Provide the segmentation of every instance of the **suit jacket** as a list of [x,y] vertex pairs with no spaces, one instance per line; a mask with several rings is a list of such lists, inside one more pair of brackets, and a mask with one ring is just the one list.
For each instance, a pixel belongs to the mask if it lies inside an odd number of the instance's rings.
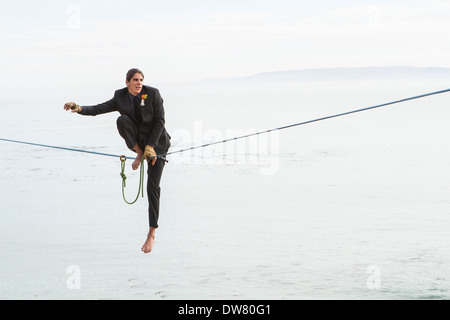
[[[142,95],[148,95],[144,101],[145,105],[139,107],[142,117],[142,122],[138,123],[138,128],[140,133],[141,143],[141,148],[145,148],[145,145],[149,145],[155,148],[157,154],[165,154],[170,146],[170,137],[165,128],[165,122],[163,100],[158,89],[148,86],[143,86],[141,92],[138,96],[140,99]],[[92,106],[82,106],[82,115],[89,115],[93,116],[110,112],[117,111],[122,115],[127,115],[134,119],[134,110],[130,110],[128,92],[128,87],[115,91],[114,97],[110,100],[100,104]]]

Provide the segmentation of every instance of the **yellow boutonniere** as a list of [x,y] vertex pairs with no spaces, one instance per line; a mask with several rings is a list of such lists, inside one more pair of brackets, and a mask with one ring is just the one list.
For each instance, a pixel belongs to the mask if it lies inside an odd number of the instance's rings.
[[141,106],[145,106],[145,101],[148,97],[148,96],[147,94],[143,94],[142,96],[141,94]]

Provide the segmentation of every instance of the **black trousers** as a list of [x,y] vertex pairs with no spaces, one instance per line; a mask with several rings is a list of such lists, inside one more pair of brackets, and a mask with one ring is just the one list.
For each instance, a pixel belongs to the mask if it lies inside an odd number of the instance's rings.
[[[158,228],[160,201],[160,194],[161,192],[160,183],[165,163],[164,159],[158,159],[153,167],[149,161],[148,166],[147,193],[149,204],[148,210],[150,227]],[[145,145],[140,136],[138,128],[131,118],[125,115],[121,115],[117,120],[117,126],[119,133],[125,141],[128,148],[135,152],[133,148],[137,143],[142,150],[145,150]]]

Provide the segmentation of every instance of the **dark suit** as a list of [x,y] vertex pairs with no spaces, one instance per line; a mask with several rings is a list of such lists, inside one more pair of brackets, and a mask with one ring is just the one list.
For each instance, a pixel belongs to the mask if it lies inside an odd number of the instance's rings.
[[[158,89],[147,86],[143,86],[142,90],[134,100],[130,102],[130,96],[127,87],[116,91],[113,98],[107,102],[92,106],[83,106],[80,114],[92,116],[117,111],[122,115],[117,120],[117,125],[120,135],[124,138],[127,145],[131,150],[137,143],[143,151],[146,145],[154,146],[155,152],[159,155],[165,155],[170,147],[170,137],[165,128],[165,122],[163,100]],[[154,166],[148,165],[148,175],[147,190],[149,205],[149,223],[151,227],[158,228],[160,189],[160,182],[165,162],[162,158],[157,160]],[[144,101],[144,106],[141,105],[143,95],[148,95]]]
[[128,88],[124,88],[116,91],[113,98],[107,102],[92,106],[83,106],[81,114],[94,116],[97,115],[117,111],[122,115],[130,117],[136,123],[140,135],[138,143],[143,150],[147,144],[154,147],[157,154],[165,154],[170,146],[170,137],[166,131],[165,124],[163,101],[158,89],[147,86],[143,86],[141,93],[137,96],[139,101],[141,96],[147,94],[147,98],[144,102],[145,106],[141,107],[139,102],[139,108],[142,121],[135,119],[135,112],[130,108],[128,100]]

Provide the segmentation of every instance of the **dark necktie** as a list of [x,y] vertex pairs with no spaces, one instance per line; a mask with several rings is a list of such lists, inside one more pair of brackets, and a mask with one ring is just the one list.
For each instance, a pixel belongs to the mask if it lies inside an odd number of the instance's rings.
[[141,112],[140,99],[139,100],[138,96],[135,96],[133,100],[134,108],[135,117],[137,122],[140,123],[142,122],[142,116]]

